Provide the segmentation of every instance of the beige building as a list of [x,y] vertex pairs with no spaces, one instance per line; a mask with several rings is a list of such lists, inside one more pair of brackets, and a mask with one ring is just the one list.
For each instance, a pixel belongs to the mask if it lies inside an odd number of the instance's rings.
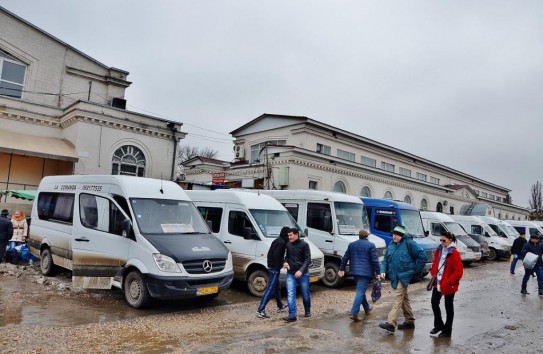
[[185,163],[185,181],[210,185],[213,177],[223,176],[226,185],[249,188],[306,189],[343,192],[351,195],[400,200],[413,204],[422,210],[437,211],[452,214],[459,214],[462,208],[466,209],[474,203],[488,204],[495,217],[502,219],[527,219],[528,209],[512,204],[509,189],[395,148],[305,117],[264,114],[230,133],[234,138],[236,161],[232,163],[202,158],[195,158]]
[[[131,85],[126,71],[105,65],[31,24],[0,6],[0,190],[34,190],[43,176],[61,174],[124,174],[176,180],[178,142],[186,135],[181,130],[181,123],[171,121],[126,110],[125,90]],[[28,210],[30,204],[11,198],[1,197],[0,207],[11,209],[21,206]]]

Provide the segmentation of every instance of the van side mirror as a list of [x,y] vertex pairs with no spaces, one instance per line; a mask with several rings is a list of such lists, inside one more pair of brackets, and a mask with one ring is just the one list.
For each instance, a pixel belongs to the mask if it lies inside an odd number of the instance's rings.
[[206,222],[211,232],[213,232],[213,224],[212,220],[207,220]]
[[424,232],[425,237],[428,237],[429,235],[429,231],[428,230]]
[[248,240],[252,239],[251,235],[252,231],[251,227],[245,227],[243,231],[243,238],[247,240]]
[[308,237],[308,228],[305,228],[304,231],[305,236]]
[[131,233],[132,229],[131,223],[129,219],[124,219],[122,223],[122,236],[126,238],[127,236],[128,238]]

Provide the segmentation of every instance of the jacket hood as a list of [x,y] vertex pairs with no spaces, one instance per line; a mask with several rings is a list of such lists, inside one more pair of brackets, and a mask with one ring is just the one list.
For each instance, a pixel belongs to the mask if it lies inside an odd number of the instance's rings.
[[284,226],[281,230],[279,236],[281,238],[286,242],[288,242],[288,233],[290,229],[291,228]]

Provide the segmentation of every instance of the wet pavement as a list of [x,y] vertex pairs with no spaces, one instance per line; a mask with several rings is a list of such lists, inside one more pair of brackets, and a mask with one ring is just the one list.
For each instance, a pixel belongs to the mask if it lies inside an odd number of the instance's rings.
[[[389,334],[378,327],[378,323],[385,320],[391,305],[391,294],[387,283],[383,289],[383,298],[375,304],[372,313],[360,322],[352,323],[347,316],[354,293],[352,282],[342,289],[331,289],[312,285],[313,316],[307,319],[302,317],[295,323],[286,324],[281,320],[282,314],[275,313],[273,300],[266,309],[273,317],[269,320],[256,319],[254,314],[260,300],[250,296],[243,285],[238,283],[216,299],[204,303],[192,301],[182,302],[159,302],[153,309],[144,311],[131,309],[125,303],[121,292],[117,290],[79,290],[69,288],[69,274],[57,276],[62,281],[44,285],[36,275],[30,282],[27,275],[2,275],[0,294],[0,348],[2,353],[76,353],[80,352],[161,353],[326,353],[512,353],[543,353],[543,343],[540,339],[543,328],[543,296],[537,295],[535,278],[530,280],[529,287],[530,295],[524,296],[519,293],[523,269],[518,269],[516,276],[508,273],[508,262],[500,261],[472,265],[466,268],[459,292],[455,298],[455,320],[452,338],[431,338],[428,333],[433,326],[433,317],[430,305],[430,292],[425,291],[425,282],[410,285],[410,295],[416,319],[416,329]],[[15,338],[12,333],[26,333]],[[298,305],[301,310],[301,298]]]

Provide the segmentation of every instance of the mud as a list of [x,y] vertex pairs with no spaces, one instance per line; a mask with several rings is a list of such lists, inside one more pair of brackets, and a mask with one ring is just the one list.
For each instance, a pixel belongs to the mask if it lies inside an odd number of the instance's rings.
[[[283,315],[275,312],[272,301],[266,310],[273,316],[269,321],[254,317],[259,299],[250,296],[242,284],[237,284],[217,298],[206,303],[184,302],[162,302],[150,311],[131,310],[125,303],[121,291],[71,289],[68,273],[52,278],[42,278],[34,268],[0,264],[0,348],[2,353],[195,353],[301,353],[504,353],[517,352],[532,353],[543,352],[543,345],[540,339],[542,331],[543,296],[537,295],[535,278],[530,280],[529,287],[530,295],[524,296],[519,293],[523,270],[519,268],[516,275],[509,274],[507,261],[477,264],[467,267],[459,292],[455,298],[455,321],[452,339],[431,338],[428,333],[433,326],[433,319],[430,303],[430,292],[426,292],[424,282],[410,285],[410,295],[417,320],[415,329],[388,334],[377,326],[379,322],[385,320],[391,305],[390,289],[386,283],[383,289],[383,298],[376,303],[372,312],[360,322],[352,323],[347,316],[355,291],[352,283],[341,289],[328,289],[321,286],[312,286],[313,317],[286,324],[280,319]],[[297,307],[303,308],[299,298]]]

